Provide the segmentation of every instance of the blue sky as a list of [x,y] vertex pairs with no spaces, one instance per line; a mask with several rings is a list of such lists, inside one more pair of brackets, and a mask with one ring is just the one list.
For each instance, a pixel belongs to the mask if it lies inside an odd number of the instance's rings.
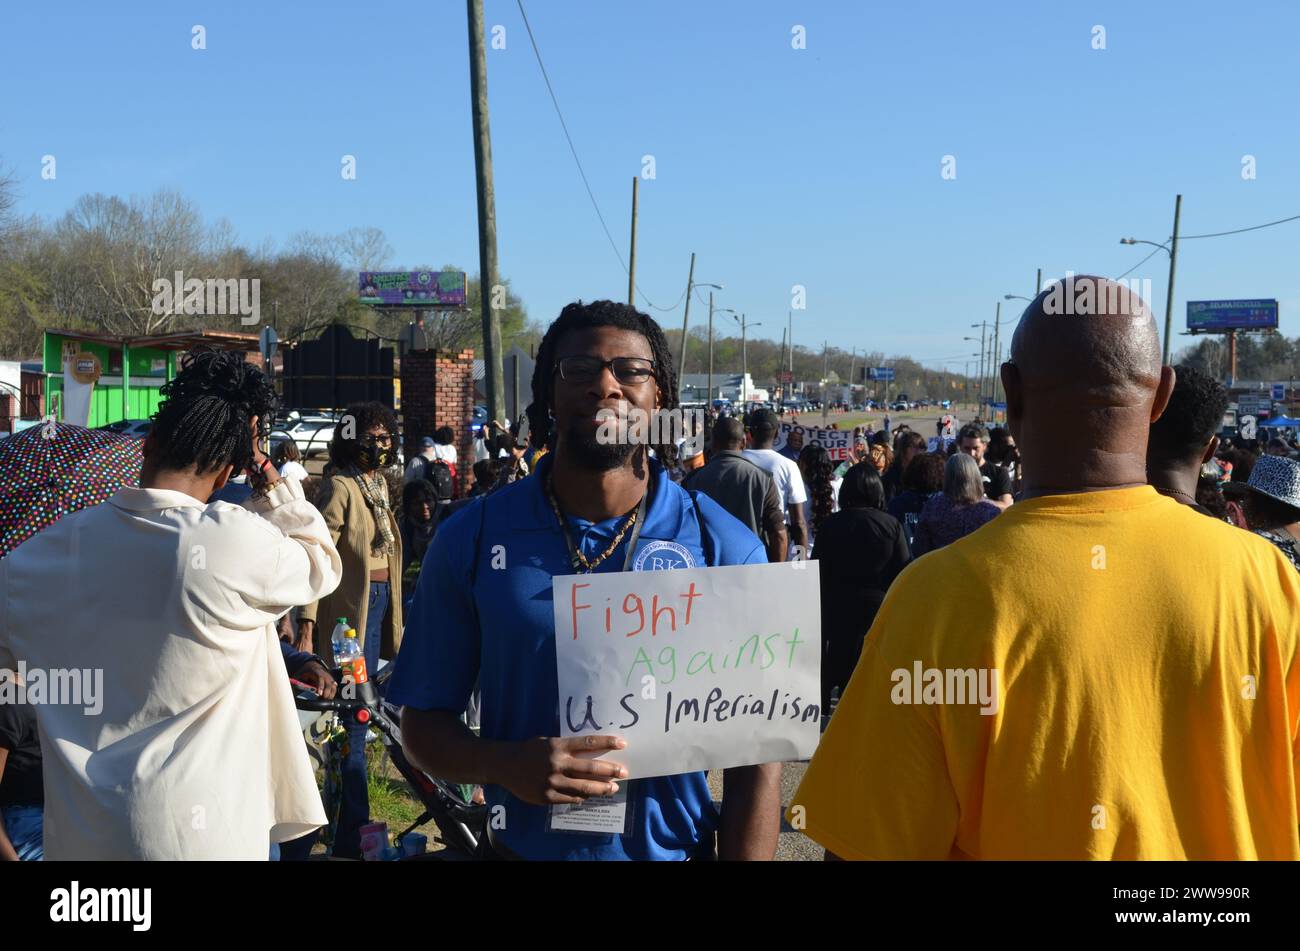
[[[807,308],[794,317],[796,341],[911,355],[931,363],[971,352],[962,339],[1005,293],[1032,294],[1035,270],[1118,275],[1152,250],[1120,246],[1122,235],[1161,241],[1171,232],[1175,192],[1183,193],[1183,233],[1218,232],[1300,213],[1300,152],[1294,50],[1300,15],[1289,3],[1142,5],[1114,2],[874,4],[860,2],[525,0],[525,7],[589,179],[619,249],[626,259],[631,180],[653,154],[657,178],[640,182],[638,285],[661,308],[680,300],[692,250],[698,280],[727,284],[717,303],[747,313],[756,335],[779,340],[795,283],[807,287]],[[478,270],[465,4],[378,0],[367,3],[138,0],[129,4],[45,0],[0,11],[0,159],[18,174],[22,210],[57,217],[82,193],[144,194],[163,186],[181,189],[210,217],[227,217],[244,243],[372,225],[385,230],[399,265],[454,262]],[[560,129],[514,0],[486,0],[486,23],[505,27],[506,49],[487,51],[500,265],[536,319],[548,319],[571,299],[626,296],[627,278],[598,223]],[[1174,328],[1183,327],[1187,299],[1277,297],[1285,334],[1300,335],[1300,221],[1244,235],[1186,242],[1180,250]],[[1163,317],[1168,261],[1161,252],[1131,276],[1152,280],[1152,308]],[[39,177],[45,153],[59,160],[55,182]],[[193,24],[207,28],[207,50],[190,49]],[[338,173],[345,153],[358,159],[355,182]],[[956,156],[956,179],[941,178],[943,156]],[[1244,155],[1255,156],[1257,179],[1242,179]],[[791,49],[795,24],[806,29],[806,50]],[[1093,26],[1105,27],[1106,49],[1092,49]],[[654,316],[680,327],[681,307]]]

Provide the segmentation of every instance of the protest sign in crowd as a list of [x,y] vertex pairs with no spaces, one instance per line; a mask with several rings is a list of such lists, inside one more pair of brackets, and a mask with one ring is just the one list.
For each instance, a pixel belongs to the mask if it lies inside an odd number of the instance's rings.
[[[1046,306],[1057,283],[1026,308],[1001,371],[1008,426],[944,417],[933,432],[802,426],[761,408],[739,418],[708,409],[701,460],[670,432],[637,437],[617,420],[678,409],[675,362],[659,324],[630,306],[606,301],[565,306],[537,349],[527,418],[488,429],[493,452],[472,463],[457,458],[454,432],[406,433],[421,455],[400,461],[401,427],[392,407],[367,402],[346,408],[319,479],[265,451],[278,396],[266,376],[236,353],[196,351],[185,356],[134,462],[119,465],[111,487],[46,515],[0,558],[0,857],[11,859],[298,859],[325,845],[338,858],[386,851],[367,803],[367,720],[357,716],[322,739],[321,789],[298,712],[350,699],[372,713],[403,763],[463,794],[457,806],[477,859],[773,859],[783,820],[839,858],[1299,859],[1300,471],[1295,445],[1218,444],[1227,393],[1203,373],[1164,365],[1147,305],[1126,295],[1108,310],[1103,278],[1074,278],[1098,305],[1065,321]],[[32,466],[30,453],[76,446],[76,471],[102,475],[115,448],[53,423],[0,449],[0,474]],[[796,793],[782,804],[781,764],[811,760]],[[724,773],[721,803],[709,789],[708,770]]]

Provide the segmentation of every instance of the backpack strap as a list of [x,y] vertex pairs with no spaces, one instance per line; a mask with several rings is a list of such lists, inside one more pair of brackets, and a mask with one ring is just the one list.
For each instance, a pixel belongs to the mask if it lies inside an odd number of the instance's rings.
[[[472,605],[474,605],[473,596],[478,574],[479,562],[481,552],[482,540],[485,531],[486,511],[486,497],[479,499],[480,515],[480,523],[473,542],[473,554],[471,562],[469,584]],[[477,609],[475,605],[474,609],[477,622]]]
[[705,557],[705,566],[710,567],[716,566],[716,556],[711,537],[706,528],[706,524],[698,500],[699,492],[694,490],[687,490],[694,508],[700,535],[701,546]]

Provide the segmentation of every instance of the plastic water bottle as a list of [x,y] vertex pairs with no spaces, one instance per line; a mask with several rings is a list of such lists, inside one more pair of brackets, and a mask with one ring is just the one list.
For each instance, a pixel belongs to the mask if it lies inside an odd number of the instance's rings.
[[348,628],[341,647],[336,654],[335,661],[336,665],[342,669],[343,681],[358,685],[364,684],[368,681],[368,677],[363,650],[359,642],[355,629]]
[[338,617],[331,636],[331,643],[336,665],[339,663],[338,657],[343,646],[347,631],[349,628],[346,617]]

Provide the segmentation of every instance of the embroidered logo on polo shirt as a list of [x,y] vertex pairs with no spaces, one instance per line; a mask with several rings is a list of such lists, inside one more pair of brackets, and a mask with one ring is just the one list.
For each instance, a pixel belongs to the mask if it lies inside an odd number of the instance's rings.
[[701,567],[697,560],[687,548],[675,542],[661,540],[647,542],[637,555],[633,564],[633,570],[639,571],[648,570],[666,570]]

